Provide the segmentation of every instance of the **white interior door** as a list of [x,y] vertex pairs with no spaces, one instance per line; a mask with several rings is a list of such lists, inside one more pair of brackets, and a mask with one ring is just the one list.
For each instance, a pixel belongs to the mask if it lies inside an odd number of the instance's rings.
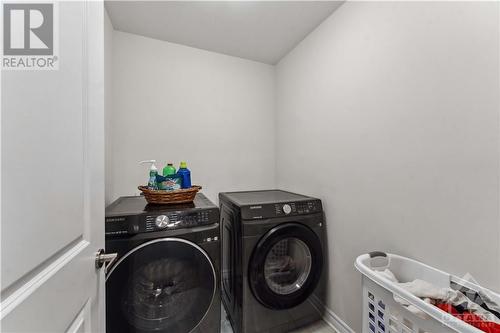
[[59,70],[43,71],[2,71],[1,86],[1,326],[2,332],[104,332],[104,271],[95,268],[95,253],[104,246],[104,155],[103,70],[103,3],[94,1],[68,1],[58,3],[59,37]]

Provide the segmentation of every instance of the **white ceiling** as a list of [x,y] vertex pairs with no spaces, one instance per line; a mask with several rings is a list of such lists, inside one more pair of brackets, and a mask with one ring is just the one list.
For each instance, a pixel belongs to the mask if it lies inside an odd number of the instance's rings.
[[234,56],[245,58],[271,64],[275,64],[344,2],[340,1],[106,1],[106,7],[114,28],[118,30]]

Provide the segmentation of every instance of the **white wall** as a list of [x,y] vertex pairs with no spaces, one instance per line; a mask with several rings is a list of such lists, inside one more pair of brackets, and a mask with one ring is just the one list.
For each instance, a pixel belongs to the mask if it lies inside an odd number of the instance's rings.
[[459,275],[469,272],[484,285],[500,290],[499,162],[499,32],[498,3],[370,2],[347,2],[277,65],[277,183],[278,187],[321,197],[326,211],[329,245],[329,286],[328,305],[357,332],[361,331],[360,275],[353,268],[354,257],[372,250],[382,250],[406,255]]
[[191,171],[193,183],[204,186],[203,192],[215,201],[219,191],[270,188],[275,187],[274,128],[274,67],[269,65],[116,31],[113,35],[113,70],[112,95],[113,113],[111,130],[112,172],[109,198],[137,193],[137,185],[147,183],[148,167],[138,165],[138,161],[146,159],[157,159],[160,171],[166,162],[172,161],[178,166],[179,161],[186,160]]
[[112,130],[112,71],[113,33],[113,27],[107,12],[108,11],[104,10],[104,91],[104,102],[105,124],[105,202],[107,206],[112,201],[113,189],[113,181],[112,176],[114,168],[113,167],[113,153],[111,144],[112,140],[111,130]]

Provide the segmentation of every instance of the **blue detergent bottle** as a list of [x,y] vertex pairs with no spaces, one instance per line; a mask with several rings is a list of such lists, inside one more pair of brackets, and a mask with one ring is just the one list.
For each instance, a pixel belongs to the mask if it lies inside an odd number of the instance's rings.
[[177,174],[181,177],[182,181],[182,187],[183,189],[187,188],[191,188],[191,176],[190,171],[187,167],[187,163],[185,162],[181,162],[180,165],[179,170],[178,168]]

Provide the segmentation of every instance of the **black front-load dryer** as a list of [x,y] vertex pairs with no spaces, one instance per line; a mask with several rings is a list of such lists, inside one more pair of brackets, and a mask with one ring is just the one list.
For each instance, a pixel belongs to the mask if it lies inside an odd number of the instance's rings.
[[325,233],[322,205],[319,199],[278,190],[222,193],[219,196],[220,204],[222,247],[222,299],[235,333],[285,332],[321,319],[322,314],[317,310],[321,308],[325,292],[324,243]]
[[219,295],[220,247],[219,209],[202,194],[197,194],[194,203],[171,206],[149,206],[142,196],[121,197],[106,209],[106,253],[118,253],[117,261],[110,268],[106,277],[106,329],[108,333],[156,333],[220,333],[220,299]]

